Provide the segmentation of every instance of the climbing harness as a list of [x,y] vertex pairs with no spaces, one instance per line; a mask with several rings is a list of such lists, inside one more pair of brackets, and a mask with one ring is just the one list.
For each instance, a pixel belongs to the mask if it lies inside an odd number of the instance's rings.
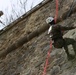
[[[50,48],[47,54],[47,57],[45,63],[44,70],[42,75],[46,75],[46,71],[49,63],[48,63],[51,51],[52,51],[52,40],[50,43]],[[54,19],[55,23],[57,22],[58,12],[58,0],[56,0],[56,11]]]

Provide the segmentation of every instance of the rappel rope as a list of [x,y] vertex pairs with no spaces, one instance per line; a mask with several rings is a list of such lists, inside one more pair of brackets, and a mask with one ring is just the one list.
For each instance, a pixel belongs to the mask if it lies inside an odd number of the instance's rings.
[[46,75],[47,68],[49,63],[50,54],[52,50],[52,40],[50,43],[50,48],[47,54],[46,62],[45,63],[44,70],[42,75]]
[[54,19],[55,23],[57,22],[58,12],[58,0],[56,0],[56,10]]
[[[47,68],[49,63],[50,54],[52,50],[52,40],[50,43],[50,48],[47,54],[47,56],[44,67],[43,74],[41,75],[46,75]],[[58,0],[56,0],[56,11],[54,19],[55,23],[57,22],[58,12]]]

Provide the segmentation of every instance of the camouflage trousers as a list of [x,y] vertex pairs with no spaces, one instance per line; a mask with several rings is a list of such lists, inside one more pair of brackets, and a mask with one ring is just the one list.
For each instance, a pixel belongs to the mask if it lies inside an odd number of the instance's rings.
[[76,56],[76,41],[74,39],[70,38],[64,38],[65,43],[64,44],[64,48],[66,52],[68,57],[70,56],[69,50],[68,49],[68,45],[72,45],[73,49],[75,53]]

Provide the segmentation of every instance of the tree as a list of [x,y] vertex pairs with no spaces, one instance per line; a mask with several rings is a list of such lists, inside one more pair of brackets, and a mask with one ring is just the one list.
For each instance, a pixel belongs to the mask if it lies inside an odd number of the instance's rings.
[[[27,12],[26,10],[27,0],[16,0],[17,2],[15,5],[12,1],[11,6],[11,13],[10,15],[8,11],[10,10],[6,9],[5,20],[5,24],[8,25],[12,22],[14,21],[22,15]],[[33,1],[30,7],[31,10],[33,6]]]

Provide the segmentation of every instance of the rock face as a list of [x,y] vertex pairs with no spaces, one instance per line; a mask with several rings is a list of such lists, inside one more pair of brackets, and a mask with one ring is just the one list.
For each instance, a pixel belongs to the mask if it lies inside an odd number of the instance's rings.
[[[42,75],[43,70],[47,54],[48,51],[50,47],[50,38],[48,34],[47,36],[47,31],[44,32],[44,33],[34,38],[28,42],[24,44],[20,47],[19,47],[15,50],[9,53],[8,53],[6,57],[1,57],[0,60],[0,75]],[[40,4],[36,6],[36,7],[25,14],[20,18],[10,25],[3,29],[0,33],[0,53],[5,51],[7,48],[8,47],[17,40],[24,36],[25,36],[31,33],[35,30],[46,24],[45,19],[51,14],[53,17],[55,13],[55,0],[45,0]],[[49,64],[47,70],[47,75],[76,75],[76,59],[69,61],[67,60],[67,56],[64,49],[57,49],[53,48],[51,53],[50,55]],[[68,7],[70,7],[73,1],[74,0],[59,0],[59,16],[61,17],[64,12],[69,9],[71,9]],[[71,16],[61,22],[59,22],[59,24],[67,26],[75,25],[76,23],[76,13],[73,13]],[[74,38],[76,41],[76,29],[69,31],[63,36],[65,37]],[[69,47],[69,50],[72,50],[72,47]],[[25,17],[27,14],[29,14],[27,17]],[[35,11],[33,10],[36,9],[38,9]],[[29,12],[31,12],[33,13],[29,13]],[[43,4],[44,3],[46,4]]]

